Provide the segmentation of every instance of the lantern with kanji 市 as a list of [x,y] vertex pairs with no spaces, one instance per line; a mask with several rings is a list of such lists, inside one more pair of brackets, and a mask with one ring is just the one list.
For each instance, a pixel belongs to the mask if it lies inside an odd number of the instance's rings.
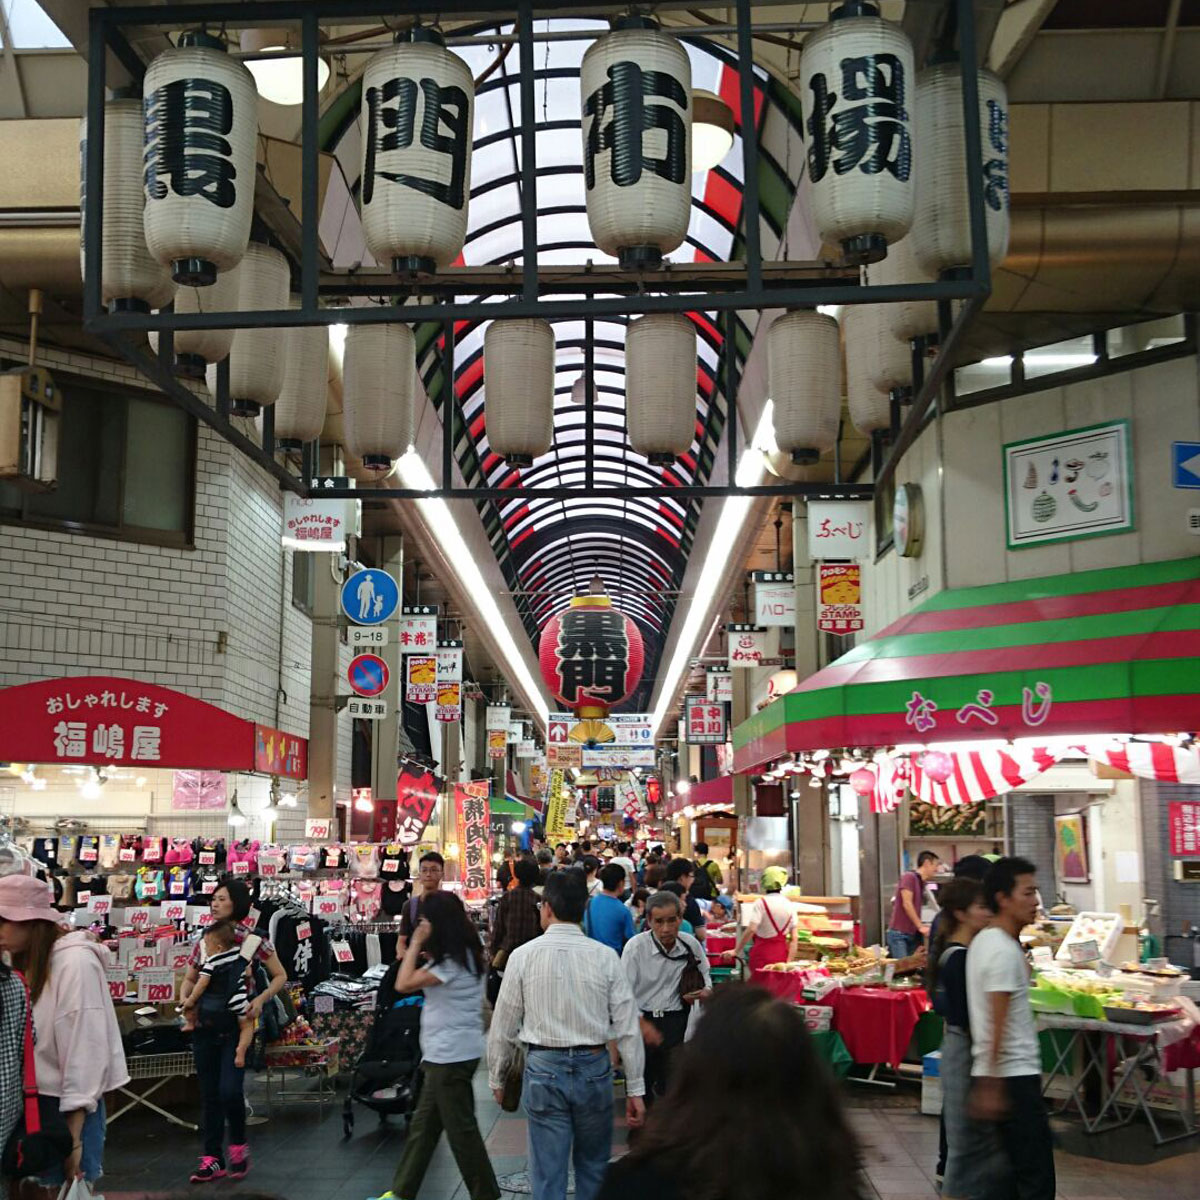
[[604,595],[587,595],[573,598],[568,608],[551,619],[543,629],[539,646],[539,657],[542,676],[554,697],[582,718],[601,717],[628,698],[640,682],[645,657],[641,632],[632,619],[613,606],[611,599]]

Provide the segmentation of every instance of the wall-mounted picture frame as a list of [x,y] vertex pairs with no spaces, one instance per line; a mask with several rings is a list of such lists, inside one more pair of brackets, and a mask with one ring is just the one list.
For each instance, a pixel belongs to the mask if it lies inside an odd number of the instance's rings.
[[1058,883],[1089,883],[1090,879],[1085,830],[1085,818],[1083,813],[1055,816],[1055,853]]

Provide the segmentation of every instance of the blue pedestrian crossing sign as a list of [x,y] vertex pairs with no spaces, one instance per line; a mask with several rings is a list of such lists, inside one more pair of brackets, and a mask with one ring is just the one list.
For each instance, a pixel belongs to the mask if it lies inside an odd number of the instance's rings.
[[1200,489],[1200,442],[1174,442],[1172,446],[1172,466],[1173,484],[1174,488],[1193,489]]
[[385,571],[374,569],[360,569],[349,576],[342,587],[340,600],[342,610],[352,622],[362,625],[378,624],[391,618],[398,609],[400,599],[397,584]]

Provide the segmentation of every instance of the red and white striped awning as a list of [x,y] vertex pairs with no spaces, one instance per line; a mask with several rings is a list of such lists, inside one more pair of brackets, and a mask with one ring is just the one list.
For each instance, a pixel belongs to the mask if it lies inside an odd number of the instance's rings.
[[1132,742],[1091,744],[1085,748],[1089,758],[1138,777],[1166,782],[1200,785],[1200,753],[1195,746],[1182,748],[1163,742]]

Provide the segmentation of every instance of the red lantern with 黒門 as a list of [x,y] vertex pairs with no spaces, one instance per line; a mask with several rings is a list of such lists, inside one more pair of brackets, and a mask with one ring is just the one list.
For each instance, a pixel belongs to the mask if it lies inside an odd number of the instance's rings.
[[587,595],[573,598],[568,608],[551,619],[542,630],[539,646],[539,659],[542,676],[554,697],[581,718],[602,717],[629,697],[640,682],[644,660],[644,648],[641,633],[634,621],[614,606],[606,595]]

